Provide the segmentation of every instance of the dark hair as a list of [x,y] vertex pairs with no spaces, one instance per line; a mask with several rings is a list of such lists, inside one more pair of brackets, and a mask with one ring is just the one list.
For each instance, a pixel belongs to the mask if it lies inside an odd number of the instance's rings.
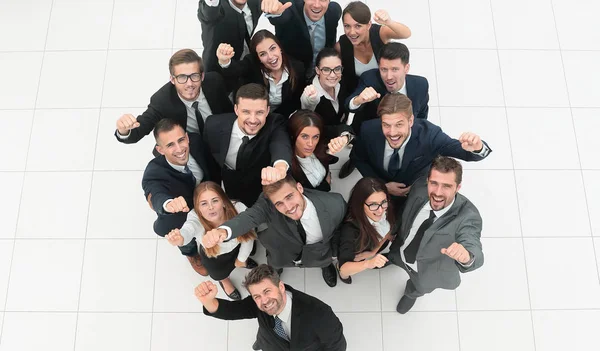
[[319,67],[322,60],[328,57],[336,57],[340,59],[341,61],[341,55],[338,51],[333,48],[324,47],[321,51],[320,50],[316,57],[315,64],[318,68]]
[[242,86],[237,90],[235,98],[235,103],[238,104],[240,98],[243,98],[253,100],[266,100],[268,106],[269,102],[269,95],[268,91],[265,86],[258,84],[254,83],[250,83]]
[[391,93],[385,95],[381,100],[378,106],[377,111],[377,115],[380,119],[383,115],[390,114],[400,113],[404,115],[409,119],[413,114],[412,103],[410,99],[405,95],[400,93]]
[[428,179],[431,175],[431,171],[435,169],[437,171],[442,173],[446,173],[453,172],[455,175],[455,180],[458,186],[462,181],[462,165],[458,161],[453,158],[444,156],[437,156],[433,161],[430,169],[428,175]]
[[[292,149],[294,149],[296,141],[303,129],[310,126],[316,127],[319,131],[320,137],[314,151],[314,154],[323,165],[328,163],[326,151],[327,147],[325,144],[325,138],[323,134],[323,122],[320,116],[315,112],[308,110],[298,110],[288,119],[288,132],[291,139]],[[301,166],[296,156],[292,157],[291,171],[293,176],[297,177],[301,172]]]
[[178,51],[173,54],[169,61],[169,71],[171,75],[174,75],[174,66],[185,63],[190,63],[197,62],[199,66],[199,73],[203,73],[204,71],[203,63],[201,58],[194,50],[188,49],[183,49]]
[[[267,39],[272,39],[279,47],[281,51],[282,61],[282,67],[288,71],[289,79],[290,83],[290,87],[292,91],[296,88],[296,73],[293,68],[290,60],[286,53],[284,52],[281,44],[278,38],[274,34],[264,28],[263,30],[260,30],[253,35],[251,40],[249,49],[250,51],[258,61],[262,74],[269,74],[270,71],[264,66],[260,60],[256,51],[256,47],[263,41]],[[263,78],[265,86],[269,86],[269,81],[265,78]]]
[[165,132],[169,132],[173,130],[174,128],[179,127],[185,131],[185,130],[181,124],[174,120],[169,118],[163,118],[158,121],[155,126],[153,132],[154,137],[157,144],[158,144],[159,134]]
[[285,178],[282,179],[278,181],[268,185],[263,185],[263,191],[264,195],[268,197],[282,188],[284,184],[288,184],[291,185],[295,190],[297,182],[293,177],[292,175],[288,173]]
[[356,221],[359,228],[359,237],[356,243],[356,253],[358,253],[375,248],[380,243],[381,237],[370,223],[364,209],[365,203],[368,197],[374,193],[379,192],[385,193],[388,203],[388,207],[386,211],[386,217],[390,225],[390,228],[394,228],[395,222],[395,215],[391,199],[386,186],[381,180],[371,177],[365,177],[358,181],[352,190],[348,203],[348,208],[346,221]]
[[369,23],[371,19],[371,13],[369,7],[361,1],[353,1],[348,4],[343,11],[342,16],[342,22],[345,15],[348,14],[357,22],[361,24],[365,25]]
[[410,54],[407,46],[401,43],[397,42],[391,42],[382,46],[379,52],[379,59],[385,59],[390,60],[401,59],[402,63],[405,65],[409,63]]
[[280,277],[276,270],[272,266],[265,264],[260,264],[249,272],[246,277],[242,284],[248,291],[250,285],[258,284],[265,279],[269,279],[275,286],[279,286],[280,281]]

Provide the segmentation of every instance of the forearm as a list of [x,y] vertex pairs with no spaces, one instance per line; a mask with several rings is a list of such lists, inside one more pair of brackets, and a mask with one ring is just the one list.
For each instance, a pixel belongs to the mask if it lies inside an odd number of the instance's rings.
[[247,241],[240,244],[241,245],[237,258],[240,262],[245,262],[248,258],[249,257],[253,247],[254,240],[249,240],[251,241]]
[[316,101],[310,98],[303,94],[300,99],[302,109],[306,109],[309,110],[314,111],[319,102],[318,100]]
[[217,312],[219,305],[219,301],[217,298],[213,298],[213,299],[203,302],[202,302],[204,307],[208,313],[213,314]]
[[366,263],[365,262],[367,261],[355,262],[350,261],[345,263],[340,267],[340,274],[347,277],[361,272],[367,269]]
[[[382,32],[380,36],[385,36],[382,40],[387,43],[390,39],[405,39],[411,37],[411,30],[405,25],[401,23],[394,21],[390,21],[386,26],[382,28]],[[387,26],[387,31],[386,29]]]

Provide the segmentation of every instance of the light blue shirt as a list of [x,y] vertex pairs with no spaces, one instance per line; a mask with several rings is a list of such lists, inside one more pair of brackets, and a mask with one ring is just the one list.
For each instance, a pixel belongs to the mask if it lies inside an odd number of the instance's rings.
[[314,66],[317,55],[319,51],[325,47],[325,41],[326,37],[325,28],[325,23],[324,16],[316,22],[311,21],[303,10],[304,19],[306,23],[309,30],[309,35],[310,37],[311,27],[315,25],[314,30],[314,42],[312,43],[313,47],[313,66]]

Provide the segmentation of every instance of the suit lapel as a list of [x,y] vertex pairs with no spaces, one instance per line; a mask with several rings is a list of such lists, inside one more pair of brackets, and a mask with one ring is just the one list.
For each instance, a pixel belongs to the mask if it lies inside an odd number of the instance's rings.
[[167,83],[171,85],[170,92],[170,99],[172,104],[175,109],[174,114],[171,118],[173,118],[185,128],[186,130],[187,126],[187,111],[185,105],[181,100],[178,95],[176,89],[174,85],[170,83]]
[[372,141],[376,157],[376,164],[380,166],[384,173],[387,173],[384,166],[384,157],[387,140],[384,136],[380,126],[377,130],[377,135],[370,141]]
[[232,131],[233,123],[236,123],[236,120],[234,118],[233,122],[225,121],[225,122],[221,131],[219,141],[220,145],[219,149],[220,153],[218,156],[217,161],[221,167],[224,167],[225,161],[229,148]]
[[300,345],[299,340],[299,335],[300,329],[304,327],[304,325],[302,322],[302,304],[301,297],[292,289],[288,286],[286,286],[286,290],[290,290],[292,294],[292,299],[291,322],[291,326],[290,345]]
[[333,229],[329,227],[331,223],[330,215],[327,210],[327,206],[321,200],[318,193],[307,192],[305,195],[312,201],[316,209],[317,215],[323,236],[323,241],[326,242],[329,236],[333,233]]
[[417,152],[420,148],[419,131],[419,125],[414,124],[411,130],[411,136],[408,142],[404,151],[404,154],[402,159],[401,170],[402,171],[406,170],[410,162],[416,157]]
[[416,118],[416,114],[420,109],[420,105],[419,107],[420,102],[417,100],[417,96],[415,94],[416,89],[411,89],[412,86],[413,88],[413,81],[414,83],[413,76],[411,75],[406,75],[405,81],[406,87],[407,97],[411,100],[413,108],[413,114],[415,114],[415,118]]
[[301,27],[302,27],[301,31],[303,36],[310,41],[310,36],[304,15],[304,1],[294,1],[294,3],[299,14],[302,25]]
[[464,197],[463,199],[458,193],[454,202],[451,208],[441,217],[434,222],[428,230],[424,232],[423,238],[420,244],[420,247],[424,247],[432,238],[435,233],[453,220],[458,214],[459,210],[464,202]]

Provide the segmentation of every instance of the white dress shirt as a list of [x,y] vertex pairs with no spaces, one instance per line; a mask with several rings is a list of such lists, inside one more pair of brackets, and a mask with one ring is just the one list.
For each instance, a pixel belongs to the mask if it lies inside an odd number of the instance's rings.
[[199,95],[196,100],[192,101],[186,100],[179,95],[178,95],[180,99],[186,107],[187,117],[187,125],[186,129],[188,133],[189,132],[199,133],[199,126],[197,121],[194,107],[192,106],[195,101],[198,101],[198,109],[202,116],[204,121],[210,116],[212,115],[212,111],[204,94],[201,88]]
[[282,326],[288,337],[291,341],[291,323],[292,301],[292,293],[286,290],[285,292],[287,299],[286,298],[286,303],[281,313],[276,316],[282,321]]
[[301,97],[301,105],[302,109],[308,109],[314,111],[319,103],[321,98],[321,97],[325,96],[326,99],[329,100],[336,113],[339,112],[339,102],[338,97],[340,89],[340,83],[337,83],[334,89],[335,96],[332,97],[322,86],[319,81],[318,76],[315,76],[312,81],[312,85],[314,86],[317,93],[315,97],[310,98],[303,93]]
[[269,74],[265,73],[265,77],[269,82],[269,101],[271,110],[274,110],[281,105],[282,101],[282,87],[284,83],[288,80],[289,74],[285,68],[280,79],[276,84],[273,78]]
[[250,140],[254,138],[257,135],[248,135],[243,132],[239,127],[237,118],[233,123],[232,132],[230,138],[229,148],[225,160],[225,165],[234,171],[236,169],[237,157],[238,152],[241,145],[243,141],[242,138],[247,135]]
[[300,221],[306,233],[306,245],[316,243],[322,240],[323,236],[319,219],[317,211],[314,205],[307,197],[303,195],[304,200],[306,205],[302,216]]
[[[352,99],[349,104],[349,108],[352,110],[358,109],[362,104],[355,104],[354,101],[356,97]],[[406,81],[404,81],[402,87],[395,93],[400,93],[407,96],[407,92]]]
[[297,155],[295,156],[299,162],[302,169],[307,178],[313,187],[317,187],[323,180],[326,176],[326,169],[313,153],[307,157],[303,158]]
[[323,15],[318,21],[314,22],[309,18],[303,10],[304,19],[308,29],[309,35],[311,38],[311,43],[313,51],[313,56],[312,65],[314,66],[316,59],[317,54],[325,47],[326,35],[325,20]]
[[[384,151],[383,166],[386,171],[388,171],[389,164],[394,150],[389,144],[389,143],[386,139]],[[404,154],[406,146],[408,143],[411,137],[412,132],[411,134],[410,132],[409,135],[404,142],[400,147],[398,151],[399,162],[399,166],[401,167]]]
[[[387,219],[386,212],[383,212],[383,214],[379,221],[374,221],[370,218],[367,215],[367,218],[369,222],[374,228],[379,235],[383,238],[384,237],[390,232],[391,228],[389,221]],[[389,242],[388,245],[379,253],[385,253],[389,252]]]
[[[202,170],[197,161],[193,158],[191,154],[189,154],[187,165],[190,170],[195,178],[196,186],[201,182],[204,175]],[[185,166],[176,165],[171,163],[167,160],[166,160],[169,165],[174,169],[182,173],[186,173],[185,170]],[[167,199],[163,204],[163,210],[167,211],[166,205],[174,199]]]

